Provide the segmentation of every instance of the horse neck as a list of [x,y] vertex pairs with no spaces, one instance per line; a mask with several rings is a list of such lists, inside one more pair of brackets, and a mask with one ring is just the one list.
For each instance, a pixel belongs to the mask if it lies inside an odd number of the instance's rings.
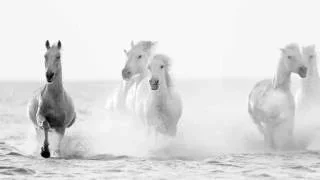
[[307,76],[308,77],[301,79],[302,84],[302,88],[303,90],[308,92],[309,91],[318,90],[318,89],[320,85],[320,80],[318,72],[317,63],[317,61],[313,61],[308,68],[307,72]]
[[291,73],[285,66],[282,59],[279,62],[277,70],[273,80],[273,87],[279,89],[288,90],[290,89],[291,79],[290,80]]
[[46,86],[45,94],[48,95],[49,95],[54,98],[58,98],[62,96],[64,91],[63,88],[62,78],[62,74],[61,69],[56,75],[56,76],[55,80],[51,83],[49,85],[49,82]]
[[132,80],[126,81],[128,80],[124,80],[123,79],[122,84],[121,88],[122,86],[121,90],[125,93],[127,93],[134,83],[134,80]]
[[317,63],[316,59],[315,61],[312,61],[309,66],[307,72],[307,77],[304,79],[315,79],[319,78]]
[[138,77],[136,77],[135,81],[136,85],[139,85],[142,81],[144,79],[148,76],[148,71],[145,67],[145,69],[143,69],[141,73],[140,73]]
[[173,85],[172,79],[168,71],[166,69],[165,74],[165,79],[167,88],[171,88]]

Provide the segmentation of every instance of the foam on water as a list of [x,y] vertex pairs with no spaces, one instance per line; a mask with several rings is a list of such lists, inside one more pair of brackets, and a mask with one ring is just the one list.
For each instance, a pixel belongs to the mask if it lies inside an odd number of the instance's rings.
[[[184,105],[183,115],[179,123],[177,136],[173,138],[158,137],[158,139],[146,135],[144,128],[139,125],[138,120],[126,115],[106,112],[104,108],[105,99],[115,86],[109,83],[106,89],[104,84],[88,83],[83,84],[77,83],[65,86],[74,99],[78,114],[76,123],[68,129],[61,145],[62,158],[41,159],[33,125],[26,117],[25,112],[27,100],[39,85],[35,84],[5,84],[0,88],[0,178],[58,179],[68,179],[72,178],[97,179],[115,178],[122,179],[161,179],[212,179],[216,178],[227,179],[238,179],[277,178],[292,179],[296,178],[313,179],[319,179],[316,172],[320,170],[320,166],[318,161],[320,144],[316,126],[320,124],[317,118],[317,112],[309,113],[309,118],[296,118],[296,137],[299,151],[273,152],[264,147],[263,139],[247,113],[247,96],[256,81],[236,80],[210,80],[206,81],[193,81],[183,82],[177,86],[181,93]],[[15,96],[9,101],[1,101],[15,88]],[[54,141],[50,139],[50,145],[54,146]]]

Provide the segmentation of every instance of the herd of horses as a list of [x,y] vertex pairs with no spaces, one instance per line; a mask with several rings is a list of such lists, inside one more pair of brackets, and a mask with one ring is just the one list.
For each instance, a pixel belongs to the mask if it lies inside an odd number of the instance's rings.
[[[276,73],[273,79],[264,80],[257,83],[249,95],[248,108],[249,113],[264,138],[266,144],[273,149],[283,149],[293,142],[294,122],[297,107],[306,108],[313,106],[320,102],[317,96],[320,89],[320,81],[317,70],[317,65],[315,47],[313,46],[304,47],[301,51],[297,44],[290,44],[281,50],[281,55]],[[107,111],[115,111],[123,113],[127,113],[141,120],[148,133],[152,132],[172,137],[176,135],[178,122],[182,115],[182,101],[180,95],[176,90],[170,74],[171,64],[171,59],[167,56],[163,54],[156,54],[155,51],[157,43],[150,41],[141,41],[137,43],[131,42],[131,50],[124,50],[127,60],[125,66],[122,70],[122,81],[119,86],[110,97],[107,102],[106,107]],[[62,79],[61,52],[62,45],[60,41],[52,46],[47,40],[45,44],[47,50],[45,54],[45,71],[46,83],[41,89],[31,100],[28,105],[28,116],[34,125],[41,148],[41,156],[48,159],[53,153],[53,156],[59,156],[60,152],[59,147],[66,129],[72,126],[76,120],[76,114],[74,105],[71,98],[64,89]],[[290,79],[291,73],[297,73],[303,80],[302,85],[295,101],[290,88]],[[48,132],[54,132],[58,137],[58,145],[49,148]],[[39,139],[44,136],[44,141]]]
[[[131,43],[131,49],[125,52],[127,59],[126,65],[122,71],[123,82],[110,98],[107,104],[108,111],[116,111],[128,113],[140,119],[147,129],[148,133],[154,132],[168,136],[175,136],[177,131],[177,125],[182,113],[182,102],[180,97],[174,86],[170,73],[171,61],[168,56],[161,54],[155,54],[154,51],[156,43],[149,41],[141,41],[136,44]],[[44,138],[41,149],[41,156],[45,158],[49,158],[52,152],[53,156],[59,156],[60,152],[60,144],[66,129],[72,126],[76,119],[76,114],[73,101],[64,89],[62,80],[61,51],[62,46],[60,40],[58,43],[51,46],[48,40],[46,41],[45,66],[45,71],[46,83],[28,104],[28,117],[34,123],[39,143],[44,134]],[[49,143],[48,132],[52,132],[58,136],[58,144],[49,149]]]

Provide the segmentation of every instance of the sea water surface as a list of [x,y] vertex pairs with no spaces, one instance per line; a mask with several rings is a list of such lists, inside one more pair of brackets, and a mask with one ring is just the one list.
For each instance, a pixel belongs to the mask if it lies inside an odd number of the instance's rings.
[[[156,140],[146,136],[142,128],[136,125],[137,120],[125,115],[107,113],[104,107],[108,96],[117,85],[118,81],[94,82],[66,82],[65,87],[74,100],[78,117],[76,123],[68,129],[61,145],[61,151],[62,157],[46,159],[40,157],[33,126],[26,116],[26,108],[28,101],[41,84],[33,82],[0,82],[0,179],[161,179],[320,179],[320,142],[317,133],[312,133],[312,138],[304,139],[300,137],[301,144],[291,151],[279,152],[272,151],[264,147],[262,137],[258,132],[247,112],[247,96],[257,80],[232,78],[234,79],[177,80],[176,85],[181,94],[184,105],[183,115],[179,123],[177,138],[170,139],[162,137]],[[312,127],[320,125],[317,121],[313,121]],[[301,134],[308,134],[311,128],[306,129]],[[295,121],[304,121],[300,118]],[[295,128],[299,131],[299,126]]]

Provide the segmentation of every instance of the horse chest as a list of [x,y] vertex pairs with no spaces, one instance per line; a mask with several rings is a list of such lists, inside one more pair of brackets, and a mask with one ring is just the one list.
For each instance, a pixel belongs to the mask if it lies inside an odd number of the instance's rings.
[[289,92],[282,91],[278,90],[274,91],[270,91],[267,96],[266,95],[263,101],[262,100],[260,106],[262,110],[270,116],[280,116],[280,114],[291,114],[293,111],[295,107],[294,100],[292,94]]
[[164,99],[158,100],[153,99],[156,100],[149,106],[148,117],[149,120],[151,124],[165,124],[167,123],[168,115],[168,108]]
[[66,117],[66,113],[61,109],[59,104],[51,104],[47,102],[46,103],[42,103],[41,110],[40,108],[41,113],[45,119],[49,122],[50,126],[54,128],[56,127],[60,127],[64,126],[65,119]]

